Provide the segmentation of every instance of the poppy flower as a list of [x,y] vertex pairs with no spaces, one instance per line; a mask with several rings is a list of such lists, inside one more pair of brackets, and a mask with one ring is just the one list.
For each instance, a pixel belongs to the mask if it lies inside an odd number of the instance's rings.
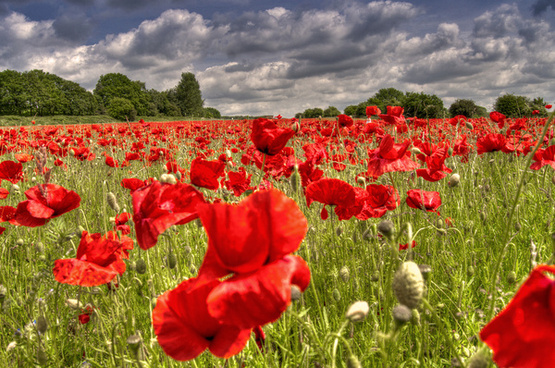
[[[403,250],[407,250],[408,248],[408,243],[404,243],[406,244],[399,244],[399,251]],[[411,248],[417,247],[415,246],[417,245],[415,240],[414,239],[411,243]]]
[[240,167],[238,172],[231,172],[233,171],[228,172],[229,180],[225,181],[225,185],[228,190],[232,190],[235,196],[239,197],[247,190],[252,188],[250,187],[252,174],[247,174],[244,168]]
[[393,139],[390,135],[386,135],[381,141],[379,147],[368,152],[369,156],[367,175],[376,179],[386,172],[407,171],[414,170],[420,166],[416,163],[409,158],[410,154],[408,147],[410,144],[410,140],[406,140],[401,144],[395,144]]
[[550,104],[546,105],[545,106],[546,109],[551,109],[552,107],[552,105]]
[[119,165],[118,161],[113,158],[112,156],[106,155],[105,158],[105,164],[110,167],[115,168],[119,167]]
[[133,207],[133,219],[135,226],[137,241],[141,249],[145,250],[155,246],[159,235],[173,225],[185,224],[199,217],[196,210],[197,205],[204,202],[204,198],[200,192],[190,185],[184,183],[168,184],[163,184],[158,181],[153,182],[153,183],[135,190],[132,195]]
[[132,218],[131,214],[127,212],[123,212],[123,213],[117,215],[114,219],[114,230],[118,231],[122,231],[122,235],[126,235],[130,234],[130,227],[126,223]]
[[220,203],[198,205],[198,213],[208,236],[208,248],[199,272],[199,280],[219,279],[234,274],[212,290],[208,298],[209,310],[211,315],[223,322],[245,328],[253,328],[276,320],[291,302],[291,285],[297,285],[301,291],[305,291],[310,279],[310,272],[306,263],[300,257],[288,255],[298,249],[307,231],[307,220],[296,203],[278,190],[272,189],[255,192],[237,205]]
[[555,349],[553,349],[553,337],[555,333],[555,280],[545,274],[555,275],[555,266],[541,265],[534,269],[506,307],[480,331],[480,337],[493,351],[493,359],[499,367],[530,368],[545,368],[552,367],[555,360]]
[[360,212],[355,217],[360,220],[366,220],[370,218],[379,218],[385,215],[386,212],[393,210],[400,204],[400,197],[398,192],[393,186],[385,185],[370,184],[366,187],[367,197],[365,198],[363,207]]
[[30,227],[42,226],[52,219],[79,207],[81,199],[77,193],[55,184],[41,184],[28,189],[25,193],[28,200],[19,203],[17,207],[14,220],[20,225]]
[[90,234],[84,230],[77,251],[76,259],[59,259],[54,262],[53,274],[56,280],[61,283],[90,287],[91,286],[97,286],[108,283],[114,279],[118,274],[121,275],[125,272],[126,266],[121,258],[128,258],[128,250],[133,249],[133,241],[130,237],[122,236],[119,240],[116,233],[110,231],[104,237],[100,233]]
[[427,156],[425,159],[428,168],[422,169],[417,169],[416,172],[418,177],[421,177],[427,181],[431,182],[435,182],[440,180],[444,178],[447,174],[452,172],[452,169],[448,168],[444,163],[446,158],[449,157],[448,150],[448,146],[437,149],[431,156]]
[[245,347],[250,337],[251,329],[240,328],[234,325],[224,324],[209,314],[207,299],[212,291],[223,282],[215,279],[205,283],[199,283],[195,277],[182,282],[179,286],[162,294],[157,300],[156,306],[152,313],[153,326],[158,342],[166,354],[176,360],[183,361],[194,359],[207,349],[216,356],[222,358],[228,358],[237,354]]
[[129,189],[131,194],[138,189],[148,185],[148,181],[144,181],[137,178],[125,178],[120,182],[121,186],[127,189]]
[[356,194],[354,188],[346,182],[339,179],[331,178],[324,178],[311,183],[306,187],[305,194],[308,208],[315,201],[325,204],[321,212],[321,218],[324,220],[328,218],[328,213],[326,209],[326,205],[331,205],[336,206],[335,211],[338,216],[342,209],[351,207],[356,204]]
[[4,188],[0,188],[0,199],[5,199],[9,195],[9,191],[8,190]]
[[16,153],[14,156],[17,161],[21,163],[23,163],[31,161],[34,157],[33,155],[24,153]]
[[555,144],[545,149],[538,149],[535,154],[533,158],[534,162],[529,168],[533,170],[538,170],[542,167],[548,165],[555,169]]
[[500,112],[494,111],[490,113],[490,119],[498,124],[499,129],[501,129],[504,127],[506,116]]
[[406,202],[409,207],[417,209],[421,209],[430,212],[435,212],[439,214],[437,210],[441,204],[441,200],[439,192],[429,191],[424,191],[420,189],[412,189],[407,192],[407,197]]
[[489,152],[501,151],[505,153],[509,153],[513,151],[508,145],[506,137],[499,133],[490,133],[485,135],[478,138],[476,142],[477,151],[478,155]]
[[83,309],[82,309],[80,314],[78,315],[78,319],[81,325],[82,324],[87,324],[90,320],[90,318],[93,312],[94,312],[94,308],[92,306],[88,305]]
[[10,161],[4,161],[0,163],[0,180],[6,180],[12,183],[12,184],[16,184],[23,178],[22,165],[20,162]]
[[379,114],[380,119],[384,120],[387,124],[394,125],[400,125],[405,123],[405,117],[403,116],[404,108],[400,106],[386,106],[387,112],[388,113],[384,114]]
[[289,140],[295,133],[295,131],[289,128],[280,128],[271,120],[263,118],[258,118],[253,121],[252,126],[252,131],[250,137],[257,150],[265,154],[272,156],[278,154],[286,145]]
[[191,183],[199,187],[215,190],[219,188],[219,184],[218,179],[223,175],[225,167],[225,163],[219,160],[210,161],[197,157],[192,162],[190,172],[190,177]]
[[367,106],[365,111],[368,118],[369,118],[372,116],[378,115],[381,114],[381,110],[376,106]]
[[340,114],[337,118],[338,118],[338,123],[340,127],[348,127],[352,126],[354,122],[352,118],[349,116],[344,114]]

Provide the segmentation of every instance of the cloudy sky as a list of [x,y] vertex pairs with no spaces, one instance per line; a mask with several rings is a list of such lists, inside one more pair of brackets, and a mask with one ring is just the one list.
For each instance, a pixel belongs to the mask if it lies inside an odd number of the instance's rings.
[[146,83],[146,87],[161,91],[174,87],[179,81],[182,72],[193,72],[200,84],[205,106],[216,107],[223,115],[246,114],[281,114],[289,117],[308,108],[334,106],[342,110],[347,106],[366,100],[382,88],[393,87],[400,90],[435,94],[442,98],[446,107],[459,98],[470,98],[490,110],[497,96],[507,93],[543,98],[550,103],[555,102],[555,0],[504,1],[500,0],[423,0],[401,1],[321,0],[274,1],[261,0],[0,0],[0,70],[11,69],[21,71],[40,69],[78,83],[91,91],[101,75],[116,71]]

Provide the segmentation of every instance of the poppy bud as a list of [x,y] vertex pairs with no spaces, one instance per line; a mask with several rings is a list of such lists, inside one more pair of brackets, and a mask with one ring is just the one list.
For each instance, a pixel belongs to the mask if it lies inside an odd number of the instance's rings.
[[25,243],[23,239],[22,238],[18,238],[16,241],[16,245],[19,246],[23,246]]
[[484,351],[480,351],[476,353],[469,359],[467,366],[467,368],[487,368],[489,365],[491,360],[482,352]]
[[39,365],[43,366],[44,364],[45,366],[48,361],[48,356],[42,347],[39,347],[37,351],[37,360],[39,364]]
[[453,152],[453,148],[451,147],[449,147],[448,150],[448,155],[451,156],[452,156]]
[[473,276],[475,271],[473,266],[470,265],[467,269],[467,274],[469,277]]
[[352,355],[348,357],[347,362],[347,368],[362,368],[362,366],[360,362],[356,356]]
[[356,180],[357,180],[357,184],[361,186],[366,186],[366,179],[362,176],[358,176]]
[[346,318],[352,321],[353,322],[357,322],[361,321],[365,319],[369,312],[369,306],[367,302],[365,301],[357,301],[351,305],[346,313]]
[[417,147],[411,147],[410,150],[413,154],[417,155],[422,154],[422,151]]
[[430,266],[426,264],[422,264],[418,265],[420,271],[422,275],[424,280],[427,280],[429,276],[429,275],[432,270],[431,266]]
[[160,178],[160,182],[163,183],[168,184],[172,184],[172,185],[177,183],[177,179],[171,174],[162,174]]
[[346,282],[349,280],[350,276],[350,272],[348,267],[346,266],[344,266],[340,269],[339,274],[340,276],[343,281]]
[[468,129],[473,130],[473,128],[474,128],[472,123],[470,121],[467,121],[466,120],[465,125]]
[[120,210],[120,208],[117,202],[117,199],[114,193],[110,192],[108,192],[106,198],[106,200],[108,204],[115,212],[119,212]]
[[521,230],[521,225],[519,221],[517,221],[514,226],[514,227],[517,232]]
[[451,188],[455,187],[459,184],[460,180],[460,175],[455,173],[456,174],[451,175],[450,179],[449,177],[448,186]]
[[341,294],[339,290],[338,289],[334,289],[332,293],[333,299],[337,302],[341,300]]
[[395,330],[397,330],[408,322],[412,319],[412,311],[407,306],[402,304],[398,304],[393,308],[392,313],[395,323]]
[[140,274],[144,274],[146,271],[146,263],[143,258],[139,258],[135,263],[135,271]]
[[130,335],[127,339],[127,343],[130,349],[136,358],[138,356],[140,345],[141,347],[142,340],[139,334],[132,334],[134,335]]
[[12,193],[18,193],[20,189],[20,187],[16,184],[12,184],[9,190],[11,194]]
[[343,232],[343,230],[341,226],[340,225],[336,228],[336,232],[335,230],[337,236],[341,236]]
[[394,232],[394,225],[392,221],[388,220],[383,220],[378,224],[377,229],[382,235],[390,239],[391,239],[392,236]]
[[424,287],[423,277],[417,264],[411,261],[408,261],[403,263],[394,275],[393,284],[393,290],[396,297],[399,302],[412,309],[417,307],[423,297]]
[[6,348],[6,352],[8,352],[9,354],[9,352],[17,347],[17,342],[15,341],[11,341],[13,342],[10,342]]
[[45,317],[41,315],[41,316],[38,317],[36,321],[36,326],[37,330],[40,334],[44,334],[47,330],[48,325]]
[[507,276],[507,281],[508,283],[513,284],[516,282],[517,276],[515,271],[510,271]]
[[295,164],[294,170],[290,178],[290,182],[293,192],[297,193],[299,184],[301,182],[301,178],[298,170],[298,166],[296,165]]
[[300,299],[302,295],[302,293],[300,289],[297,285],[292,285],[291,288],[291,301],[296,301]]
[[167,260],[167,264],[170,269],[172,269],[176,267],[177,262],[177,258],[175,254],[175,253],[172,252],[168,254]]

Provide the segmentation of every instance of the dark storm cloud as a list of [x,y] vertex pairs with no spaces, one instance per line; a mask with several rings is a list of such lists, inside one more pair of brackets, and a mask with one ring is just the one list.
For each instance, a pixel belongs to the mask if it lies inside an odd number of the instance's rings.
[[555,10],[555,0],[538,0],[532,5],[531,9],[534,16],[538,16],[542,14],[548,10],[550,8],[552,9],[550,10]]
[[83,16],[77,15],[62,15],[53,22],[53,27],[55,32],[57,36],[63,39],[74,42],[85,41],[91,33],[93,27],[89,19]]
[[125,10],[129,11],[131,10],[135,10],[143,8],[153,2],[150,0],[107,0],[106,4],[113,8],[116,8]]

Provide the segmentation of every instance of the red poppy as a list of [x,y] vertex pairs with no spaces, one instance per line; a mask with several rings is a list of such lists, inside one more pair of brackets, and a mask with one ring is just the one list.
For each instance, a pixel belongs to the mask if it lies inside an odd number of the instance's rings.
[[437,149],[431,156],[427,156],[425,159],[428,168],[422,169],[417,169],[416,172],[418,177],[421,177],[427,181],[433,182],[438,181],[445,177],[447,174],[452,172],[452,169],[448,168],[444,163],[445,159],[449,157],[448,150],[448,146]]
[[315,201],[325,204],[321,212],[321,218],[324,220],[328,218],[328,213],[326,209],[326,205],[332,205],[336,206],[335,211],[338,216],[342,209],[351,207],[356,204],[356,194],[354,188],[349,184],[339,179],[331,178],[324,178],[317,181],[310,183],[306,188],[305,194],[308,207]]
[[7,228],[5,228],[1,226],[0,227],[0,235],[3,234],[6,229]]
[[148,181],[144,181],[137,178],[123,178],[121,182],[121,186],[127,189],[129,189],[131,194],[138,189],[144,187],[148,185]]
[[534,162],[529,168],[533,170],[538,170],[542,167],[546,165],[550,165],[555,170],[555,144],[545,149],[538,149],[535,154],[533,158]]
[[429,191],[424,191],[420,189],[412,189],[407,192],[407,197],[406,202],[409,207],[417,209],[421,209],[426,211],[439,213],[437,210],[441,204],[441,200],[439,192]]
[[250,337],[251,329],[243,329],[233,325],[224,324],[211,316],[208,310],[207,298],[212,291],[222,283],[218,280],[211,280],[205,283],[198,283],[196,278],[183,281],[177,288],[168,291],[159,297],[152,313],[153,326],[159,343],[165,353],[174,359],[181,361],[190,360],[195,358],[207,349],[216,356],[222,358],[228,358],[239,353],[245,346]]
[[112,156],[106,155],[105,158],[105,164],[109,166],[110,167],[115,168],[119,167],[119,165],[118,161],[113,158]]
[[126,223],[132,218],[131,214],[127,212],[123,212],[115,217],[114,221],[115,225],[114,230],[118,231],[122,231],[122,234],[125,235],[130,234],[130,227]]
[[349,116],[344,114],[340,114],[337,118],[338,118],[338,123],[340,127],[348,127],[352,126],[354,122],[352,118]]
[[9,191],[8,190],[4,188],[0,188],[0,199],[5,199],[9,195]]
[[229,180],[225,181],[225,185],[228,190],[232,190],[235,196],[240,196],[247,190],[252,188],[250,187],[252,174],[247,174],[244,168],[240,167],[238,172],[231,172],[233,171],[228,172]]
[[276,320],[291,302],[291,285],[297,285],[301,291],[305,291],[310,279],[310,272],[305,262],[300,257],[288,255],[297,250],[307,231],[307,220],[295,202],[279,191],[272,189],[256,192],[236,205],[229,205],[224,203],[199,205],[198,210],[199,216],[208,235],[208,248],[199,273],[199,279],[206,280],[219,279],[233,273],[233,277],[227,279],[213,290],[208,298],[210,314],[224,323],[238,326],[242,328],[253,328]]
[[34,157],[33,155],[24,153],[18,153],[14,154],[14,156],[17,161],[21,163],[23,163],[31,161]]
[[301,162],[298,166],[299,173],[301,177],[301,183],[303,187],[307,186],[311,183],[321,179],[324,173],[321,169],[317,168],[313,160],[308,159],[304,162]]
[[551,106],[553,105],[549,104],[545,106],[546,109],[550,109],[553,107]]
[[400,204],[400,197],[396,189],[392,186],[384,185],[370,184],[365,188],[368,195],[365,199],[363,207],[359,214],[356,215],[357,219],[362,220],[366,220],[370,218],[379,218],[385,215],[386,212],[393,210]]
[[381,114],[381,110],[376,106],[367,106],[366,109],[366,113],[367,117],[371,117],[372,116]]
[[[408,243],[404,243],[406,244],[399,244],[399,251],[403,250],[407,250],[408,248]],[[417,245],[415,240],[414,239],[411,243],[411,248],[417,247],[415,246]]]
[[191,183],[199,187],[215,190],[219,188],[219,184],[218,179],[223,175],[225,167],[225,163],[219,160],[209,161],[198,157],[193,160],[191,166],[190,173],[190,177]]
[[380,119],[384,120],[387,124],[394,125],[400,125],[405,123],[405,117],[403,116],[404,108],[400,106],[387,106],[387,114],[379,114]]
[[133,219],[135,226],[137,241],[141,249],[145,250],[155,246],[159,235],[173,225],[178,225],[187,223],[199,217],[196,209],[197,205],[204,202],[202,194],[190,185],[184,183],[170,184],[163,184],[156,181],[151,184],[135,190],[132,195],[133,199]]
[[13,161],[4,161],[0,163],[0,181],[5,180],[9,181],[13,184],[17,183],[23,178],[22,165],[21,163]]
[[490,133],[485,135],[478,138],[476,142],[477,152],[479,155],[483,153],[490,152],[501,151],[505,153],[509,153],[515,150],[508,147],[508,143],[506,137],[499,133]]
[[376,179],[386,172],[407,171],[414,170],[420,166],[416,163],[409,158],[410,154],[408,147],[410,144],[410,140],[406,140],[401,144],[395,144],[393,139],[390,135],[386,135],[381,141],[379,147],[368,152],[369,158],[367,175]]
[[90,321],[90,317],[94,311],[94,309],[92,306],[88,305],[83,309],[81,311],[82,313],[78,315],[78,319],[81,325],[82,324],[86,324]]
[[119,240],[116,233],[110,231],[104,237],[100,233],[90,234],[83,231],[77,254],[75,259],[60,259],[55,261],[53,271],[55,279],[61,283],[90,287],[91,286],[97,286],[108,283],[114,279],[118,274],[121,275],[125,272],[126,266],[121,258],[128,258],[128,250],[133,249],[133,241],[130,237],[122,236]]
[[42,226],[47,223],[50,219],[54,218],[79,207],[81,199],[77,193],[55,184],[41,184],[28,189],[25,193],[28,200],[19,203],[15,215],[15,221],[20,225],[30,227]]
[[257,150],[271,156],[278,154],[286,145],[288,141],[296,132],[289,128],[280,128],[271,120],[263,118],[258,118],[253,121],[252,130],[250,137]]
[[501,129],[504,127],[506,116],[500,112],[494,111],[490,113],[490,119],[498,124],[499,129]]
[[545,368],[552,367],[555,360],[555,349],[553,349],[553,337],[555,333],[555,282],[552,277],[547,276],[546,272],[555,276],[555,266],[542,265],[535,268],[507,306],[480,331],[480,337],[493,351],[493,359],[499,367],[530,368]]

